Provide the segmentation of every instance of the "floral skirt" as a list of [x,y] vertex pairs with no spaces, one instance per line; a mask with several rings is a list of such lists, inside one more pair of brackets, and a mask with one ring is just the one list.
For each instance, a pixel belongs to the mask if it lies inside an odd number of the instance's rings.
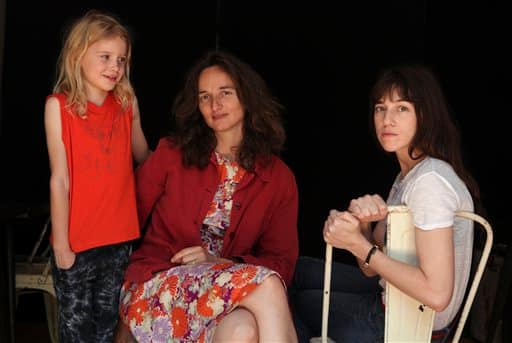
[[220,263],[201,263],[201,264],[177,266],[156,274],[153,278],[143,283],[125,282],[122,288],[120,310],[121,318],[138,342],[211,342],[218,322],[226,315],[236,308],[243,298],[249,294],[268,276],[279,274],[265,267],[246,264]]

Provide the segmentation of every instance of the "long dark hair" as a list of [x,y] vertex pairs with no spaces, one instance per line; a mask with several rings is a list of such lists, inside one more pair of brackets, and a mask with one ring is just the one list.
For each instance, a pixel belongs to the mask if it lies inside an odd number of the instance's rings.
[[371,125],[375,132],[373,117],[374,108],[377,102],[386,96],[390,97],[393,91],[397,92],[400,98],[413,104],[417,115],[417,128],[409,149],[409,156],[414,159],[424,156],[413,156],[413,152],[417,149],[426,155],[443,160],[451,165],[457,174],[465,183],[475,200],[480,198],[479,188],[476,182],[464,166],[462,157],[459,132],[451,116],[446,100],[439,82],[431,70],[424,65],[403,65],[384,70],[379,76],[371,91],[370,98]]
[[285,133],[281,120],[281,105],[272,97],[264,80],[250,66],[229,53],[216,51],[209,52],[194,65],[187,75],[183,90],[177,96],[173,105],[173,113],[175,117],[175,129],[171,134],[170,139],[182,149],[183,158],[182,162],[186,166],[206,167],[208,163],[212,152],[215,148],[217,143],[213,130],[206,125],[198,106],[198,83],[201,72],[208,67],[217,66],[229,75],[234,83],[238,97],[244,110],[243,129],[243,137],[240,145],[237,150],[237,161],[244,168],[250,171],[254,170],[256,159],[260,159],[263,163],[270,161],[272,155],[280,155],[285,139]]

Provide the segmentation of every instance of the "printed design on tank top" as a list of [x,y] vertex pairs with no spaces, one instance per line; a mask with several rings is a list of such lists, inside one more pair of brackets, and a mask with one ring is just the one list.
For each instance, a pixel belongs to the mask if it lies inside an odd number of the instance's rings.
[[117,163],[113,163],[112,159],[117,157],[112,154],[119,154],[122,150],[123,140],[122,138],[125,133],[121,131],[124,129],[122,120],[123,112],[119,109],[114,112],[109,112],[102,114],[94,114],[84,118],[82,124],[83,131],[88,137],[87,144],[91,144],[91,149],[86,149],[80,158],[81,171],[89,173],[91,169],[95,169],[95,174],[99,177],[103,174],[111,174],[116,173],[121,166]]

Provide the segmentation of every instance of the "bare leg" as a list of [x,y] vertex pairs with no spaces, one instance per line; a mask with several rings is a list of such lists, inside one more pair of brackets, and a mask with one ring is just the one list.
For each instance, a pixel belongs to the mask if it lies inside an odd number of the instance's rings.
[[250,311],[256,320],[258,329],[259,342],[288,342],[293,343],[297,342],[297,335],[293,323],[284,286],[281,281],[277,276],[273,275],[265,279],[254,291],[241,301],[240,305]]
[[247,343],[258,343],[258,330],[256,320],[251,312],[241,307],[238,307],[221,320],[215,331],[213,339],[214,343],[228,342]]
[[136,343],[135,339],[132,335],[128,327],[123,323],[121,319],[119,319],[116,332],[114,336],[114,343]]

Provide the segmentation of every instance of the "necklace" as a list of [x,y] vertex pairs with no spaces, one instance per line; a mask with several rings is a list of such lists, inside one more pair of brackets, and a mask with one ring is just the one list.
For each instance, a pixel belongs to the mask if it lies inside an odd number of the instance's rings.
[[220,157],[225,160],[230,161],[230,162],[235,160],[235,158],[233,154],[231,153],[222,153],[216,150],[215,149],[215,153]]

